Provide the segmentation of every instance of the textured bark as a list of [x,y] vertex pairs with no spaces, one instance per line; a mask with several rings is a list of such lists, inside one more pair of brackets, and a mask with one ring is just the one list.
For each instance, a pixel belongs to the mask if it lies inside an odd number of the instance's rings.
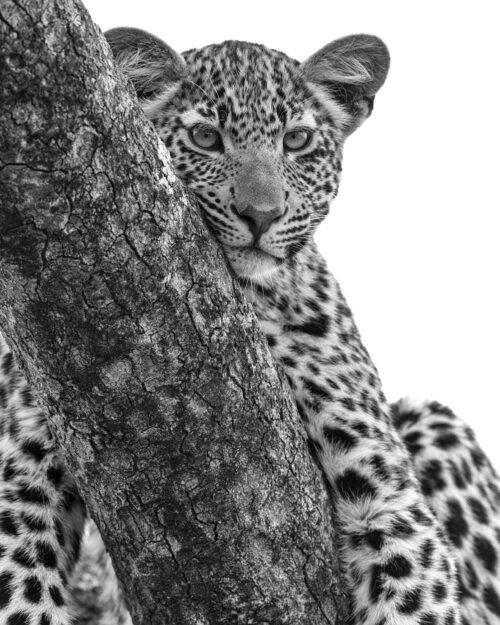
[[206,228],[196,206],[171,171],[168,156],[122,79],[116,76],[105,42],[79,2],[66,0],[0,0],[1,77],[0,95],[0,324],[37,395],[111,553],[135,623],[146,624],[292,623],[296,625],[336,623],[339,616],[339,580],[329,506],[319,473],[310,459],[288,386],[277,371],[252,310],[228,272],[222,252]]

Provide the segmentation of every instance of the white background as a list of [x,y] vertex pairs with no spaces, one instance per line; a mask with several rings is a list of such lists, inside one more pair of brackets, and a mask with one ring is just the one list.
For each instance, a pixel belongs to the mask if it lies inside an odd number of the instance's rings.
[[151,0],[83,0],[95,21],[103,30],[116,26],[135,26],[149,30],[180,51],[232,38],[267,44],[301,61],[334,38],[357,32],[375,33],[387,41],[393,61],[387,82],[377,98],[373,116],[350,139],[345,150],[343,183],[329,217],[317,239],[355,314],[363,339],[380,371],[389,399],[404,395],[437,399],[447,404],[472,425],[492,461],[500,468],[500,408],[498,379],[500,374],[499,198],[500,98],[500,40],[497,1],[425,0],[411,2],[364,0],[346,2],[303,0],[299,3],[268,0],[198,0],[163,2]]

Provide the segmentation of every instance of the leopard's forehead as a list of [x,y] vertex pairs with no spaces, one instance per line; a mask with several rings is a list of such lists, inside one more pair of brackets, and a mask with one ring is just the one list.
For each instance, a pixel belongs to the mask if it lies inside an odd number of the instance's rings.
[[225,42],[183,52],[189,73],[187,80],[192,86],[192,99],[222,108],[229,107],[230,111],[222,111],[219,118],[229,115],[233,119],[242,113],[256,117],[267,116],[273,112],[278,116],[282,107],[288,108],[288,115],[295,108],[300,109],[303,101],[307,94],[307,89],[298,70],[300,64],[283,53],[259,44],[237,41],[225,41]]
[[187,51],[182,54],[190,70],[195,73],[205,74],[216,74],[216,80],[222,84],[232,84],[246,76],[248,83],[254,86],[260,86],[263,78],[271,79],[277,83],[286,84],[296,79],[299,62],[292,59],[283,53],[260,44],[230,40],[221,43]]

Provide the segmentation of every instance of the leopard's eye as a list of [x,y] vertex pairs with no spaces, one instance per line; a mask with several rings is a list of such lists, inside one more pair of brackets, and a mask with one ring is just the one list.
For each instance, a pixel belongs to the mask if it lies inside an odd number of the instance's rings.
[[218,131],[210,127],[201,124],[195,126],[189,130],[189,135],[192,142],[199,148],[210,151],[223,151],[223,144],[221,135]]
[[283,139],[283,143],[285,150],[290,151],[298,151],[306,148],[310,143],[312,139],[312,131],[304,129],[297,129],[286,133]]

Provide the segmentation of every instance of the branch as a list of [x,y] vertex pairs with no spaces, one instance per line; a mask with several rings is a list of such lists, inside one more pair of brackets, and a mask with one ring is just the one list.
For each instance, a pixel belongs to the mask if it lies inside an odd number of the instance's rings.
[[3,0],[0,10],[1,59],[0,136],[0,324],[47,417],[109,550],[136,624],[241,623],[324,624],[337,622],[338,572],[328,500],[318,471],[310,460],[289,388],[276,368],[251,308],[228,273],[222,252],[208,231],[196,205],[172,173],[167,151],[143,116],[130,90],[116,74],[105,41],[77,0]]

